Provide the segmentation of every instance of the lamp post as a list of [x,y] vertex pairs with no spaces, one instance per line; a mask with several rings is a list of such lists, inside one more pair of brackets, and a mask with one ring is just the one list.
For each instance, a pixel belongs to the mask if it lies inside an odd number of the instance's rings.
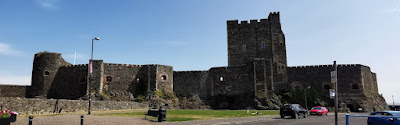
[[307,93],[306,95],[307,89],[308,89],[312,88],[309,86],[307,88],[306,86],[305,93],[305,105],[307,110],[308,110],[307,99]]
[[100,40],[100,38],[98,37],[96,37],[92,39],[92,44],[91,53],[91,57],[89,65],[88,84],[89,93],[88,96],[89,94],[88,114],[89,116],[91,113],[91,88],[90,83],[92,79],[93,75],[92,77],[93,66],[92,68],[93,62],[92,64],[93,56],[93,48],[94,40]]

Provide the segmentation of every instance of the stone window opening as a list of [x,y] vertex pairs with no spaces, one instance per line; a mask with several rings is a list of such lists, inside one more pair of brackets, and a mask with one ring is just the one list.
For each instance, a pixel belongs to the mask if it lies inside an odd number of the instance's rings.
[[112,76],[107,76],[106,78],[107,82],[112,82],[113,79]]
[[220,76],[219,79],[220,82],[223,82],[224,81],[224,77],[222,76]]
[[44,76],[49,76],[50,75],[49,71],[45,71],[44,74]]
[[324,85],[324,89],[328,90],[331,89],[332,89],[330,85]]
[[280,46],[283,46],[283,43],[280,43]]
[[261,48],[263,48],[264,50],[265,46],[265,42],[264,44],[263,42]]
[[242,45],[242,50],[245,51],[246,51],[246,45]]
[[162,75],[161,78],[161,80],[165,81],[166,79],[167,81],[167,76],[166,75]]
[[352,89],[359,89],[359,88],[358,84],[353,84],[352,87]]

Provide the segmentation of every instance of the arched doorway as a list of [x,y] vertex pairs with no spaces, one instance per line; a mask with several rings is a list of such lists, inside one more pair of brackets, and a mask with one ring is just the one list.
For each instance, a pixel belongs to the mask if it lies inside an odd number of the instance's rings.
[[356,109],[353,104],[347,104],[347,108],[349,108],[351,112],[357,112]]

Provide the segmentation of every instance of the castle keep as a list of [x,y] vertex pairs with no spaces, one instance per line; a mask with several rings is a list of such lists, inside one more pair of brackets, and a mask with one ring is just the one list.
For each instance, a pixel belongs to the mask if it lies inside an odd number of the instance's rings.
[[[120,101],[132,100],[141,95],[151,99],[157,91],[174,93],[179,97],[197,97],[205,104],[217,109],[243,109],[248,107],[265,109],[274,108],[270,101],[277,94],[297,88],[311,87],[324,96],[324,100],[331,102],[329,98],[329,91],[332,87],[330,80],[330,73],[333,69],[332,65],[300,66],[287,66],[286,47],[285,36],[281,28],[279,12],[274,12],[269,14],[267,19],[244,21],[233,20],[227,21],[227,38],[228,66],[218,67],[213,67],[205,71],[173,71],[173,67],[164,65],[139,65],[106,63],[101,60],[94,60],[93,67],[93,77],[89,84],[87,80],[88,70],[88,64],[72,65],[64,60],[59,53],[43,52],[35,54],[32,73],[32,86],[0,86],[1,96],[5,96],[34,98],[79,99],[84,98],[90,90],[93,94],[99,94],[110,99]],[[338,66],[339,92],[339,100],[352,111],[362,107],[366,112],[387,104],[380,94],[379,96],[376,76],[368,66],[357,64],[344,64]],[[16,92],[7,92],[11,89]],[[329,102],[328,107],[333,105]]]

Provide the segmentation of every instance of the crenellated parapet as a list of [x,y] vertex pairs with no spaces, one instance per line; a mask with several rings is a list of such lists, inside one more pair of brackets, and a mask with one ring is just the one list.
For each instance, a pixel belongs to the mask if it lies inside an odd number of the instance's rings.
[[109,66],[118,66],[131,67],[141,67],[141,65],[129,64],[125,64],[111,63],[104,63],[104,65]]
[[87,68],[88,64],[78,64],[76,65],[68,65],[62,66],[60,67],[71,68]]
[[[303,66],[292,66],[286,67],[290,69],[303,68],[333,68],[333,65],[307,65]],[[367,66],[360,64],[339,64],[338,67],[362,67],[369,68],[369,66]]]
[[229,25],[251,25],[258,24],[275,23],[280,23],[280,16],[279,12],[271,12],[268,17],[267,19],[263,19],[257,20],[259,19],[245,20],[240,21],[236,20],[228,20],[227,23]]
[[208,72],[208,70],[194,70],[192,71],[175,71],[172,73],[177,74],[183,74],[190,73],[188,74],[192,73],[195,73]]

